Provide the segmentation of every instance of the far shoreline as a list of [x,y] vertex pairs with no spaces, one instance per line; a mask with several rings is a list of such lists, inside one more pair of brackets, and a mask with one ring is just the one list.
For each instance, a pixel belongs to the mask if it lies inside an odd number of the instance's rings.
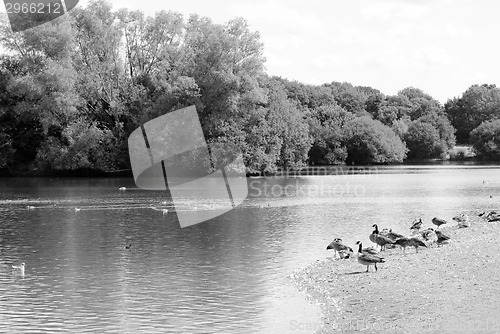
[[[365,173],[370,170],[377,171],[377,173],[389,173],[392,171],[404,168],[434,167],[438,166],[454,168],[462,166],[467,167],[477,166],[478,168],[485,167],[493,167],[500,166],[500,161],[484,161],[476,159],[447,160],[437,159],[430,159],[426,160],[419,160],[407,161],[403,163],[393,164],[350,165],[346,164],[334,165],[310,165],[298,168],[282,168],[275,172],[246,173],[246,177],[268,177],[291,176],[318,176],[337,175],[338,171],[355,175]],[[131,169],[125,169],[114,171],[105,171],[90,169],[66,170],[28,171],[14,172],[6,168],[0,169],[0,178],[15,178],[19,177],[40,178],[114,178],[134,177]]]

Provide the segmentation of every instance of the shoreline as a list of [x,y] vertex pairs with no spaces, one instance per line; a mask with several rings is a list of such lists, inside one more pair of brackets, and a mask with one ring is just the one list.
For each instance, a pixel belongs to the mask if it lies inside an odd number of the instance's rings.
[[500,234],[500,222],[488,222],[476,216],[470,217],[471,227],[458,229],[455,224],[442,229],[447,234],[451,236],[451,242],[440,247],[434,246],[427,249],[420,248],[418,255],[413,248],[407,248],[406,255],[401,254],[400,248],[383,251],[379,255],[385,258],[386,262],[378,265],[379,270],[375,272],[373,266],[367,274],[366,267],[358,263],[355,255],[347,260],[336,260],[332,258],[315,262],[293,273],[291,278],[298,290],[306,293],[310,301],[320,306],[322,324],[304,324],[304,333],[394,333],[498,333],[500,328],[500,254],[497,249],[497,244]]

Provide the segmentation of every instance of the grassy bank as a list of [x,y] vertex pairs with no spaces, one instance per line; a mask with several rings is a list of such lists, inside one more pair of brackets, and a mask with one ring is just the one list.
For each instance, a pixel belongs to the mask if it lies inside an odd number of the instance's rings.
[[317,329],[316,333],[422,333],[498,333],[500,329],[500,255],[497,244],[500,234],[500,223],[489,223],[478,217],[471,217],[472,227],[463,229],[453,226],[443,229],[453,240],[447,245],[419,250],[418,254],[408,248],[406,255],[402,255],[400,249],[392,249],[380,253],[386,260],[386,264],[380,264],[377,273],[371,266],[369,274],[365,272],[366,268],[357,262],[356,257],[345,260],[336,260],[332,258],[314,263],[294,273],[292,277],[299,289],[306,292],[312,301],[321,306],[323,325],[311,327]]

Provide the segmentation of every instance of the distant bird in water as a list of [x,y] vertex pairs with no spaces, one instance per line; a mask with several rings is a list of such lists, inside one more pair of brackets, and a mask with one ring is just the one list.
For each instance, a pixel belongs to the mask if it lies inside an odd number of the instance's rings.
[[339,254],[339,259],[344,259],[349,258],[351,253],[353,253],[353,252],[352,248],[342,244],[342,239],[338,238],[336,238],[327,246],[327,250],[333,249],[335,251],[334,255]]
[[162,205],[166,205],[169,203],[166,201],[161,202]]
[[374,265],[376,272],[378,269],[376,263],[383,263],[385,262],[384,258],[374,255],[369,253],[363,252],[362,243],[359,241],[357,241],[356,244],[359,245],[357,259],[360,264],[368,266],[366,272],[370,271],[369,270],[369,266]]
[[130,250],[132,246],[130,243],[129,245],[125,247],[125,248]]
[[28,210],[33,210],[36,208],[33,206],[28,205],[26,208]]
[[12,265],[12,266],[13,271],[20,273],[22,275],[24,275],[25,269],[25,263],[23,262],[19,265]]
[[74,211],[77,212],[81,211],[81,209],[79,208],[74,208]]
[[435,217],[432,219],[432,223],[438,227],[439,228],[440,226],[449,223],[445,220],[440,218]]
[[161,211],[163,214],[164,215],[168,214],[169,210],[165,208],[160,208],[152,207],[150,208],[156,211]]
[[120,191],[124,191],[128,189],[125,187],[119,187],[119,189]]

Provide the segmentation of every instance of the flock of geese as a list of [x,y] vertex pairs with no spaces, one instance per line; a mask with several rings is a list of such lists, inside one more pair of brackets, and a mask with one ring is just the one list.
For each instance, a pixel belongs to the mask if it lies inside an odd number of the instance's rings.
[[[435,217],[431,221],[435,228],[429,227],[423,230],[423,224],[422,219],[414,220],[410,228],[410,236],[407,237],[401,234],[395,232],[390,229],[384,229],[380,231],[377,224],[372,225],[374,228],[368,239],[377,246],[364,248],[361,241],[355,242],[358,248],[357,257],[357,261],[361,264],[367,267],[366,272],[369,272],[369,267],[373,265],[377,271],[377,263],[384,263],[385,259],[378,254],[387,248],[401,247],[402,253],[405,253],[407,247],[414,247],[417,254],[419,247],[426,248],[436,243],[438,247],[449,242],[451,238],[441,230],[442,226],[450,223],[443,219]],[[354,252],[352,248],[342,243],[342,239],[336,238],[327,246],[327,250],[333,249],[335,252],[335,258],[338,254],[339,259],[348,259]],[[458,228],[465,228],[470,227],[469,217],[463,213],[452,218],[456,222]],[[500,214],[493,211],[487,214],[484,212],[479,215],[489,221],[500,221]],[[376,250],[378,245],[381,250]]]

